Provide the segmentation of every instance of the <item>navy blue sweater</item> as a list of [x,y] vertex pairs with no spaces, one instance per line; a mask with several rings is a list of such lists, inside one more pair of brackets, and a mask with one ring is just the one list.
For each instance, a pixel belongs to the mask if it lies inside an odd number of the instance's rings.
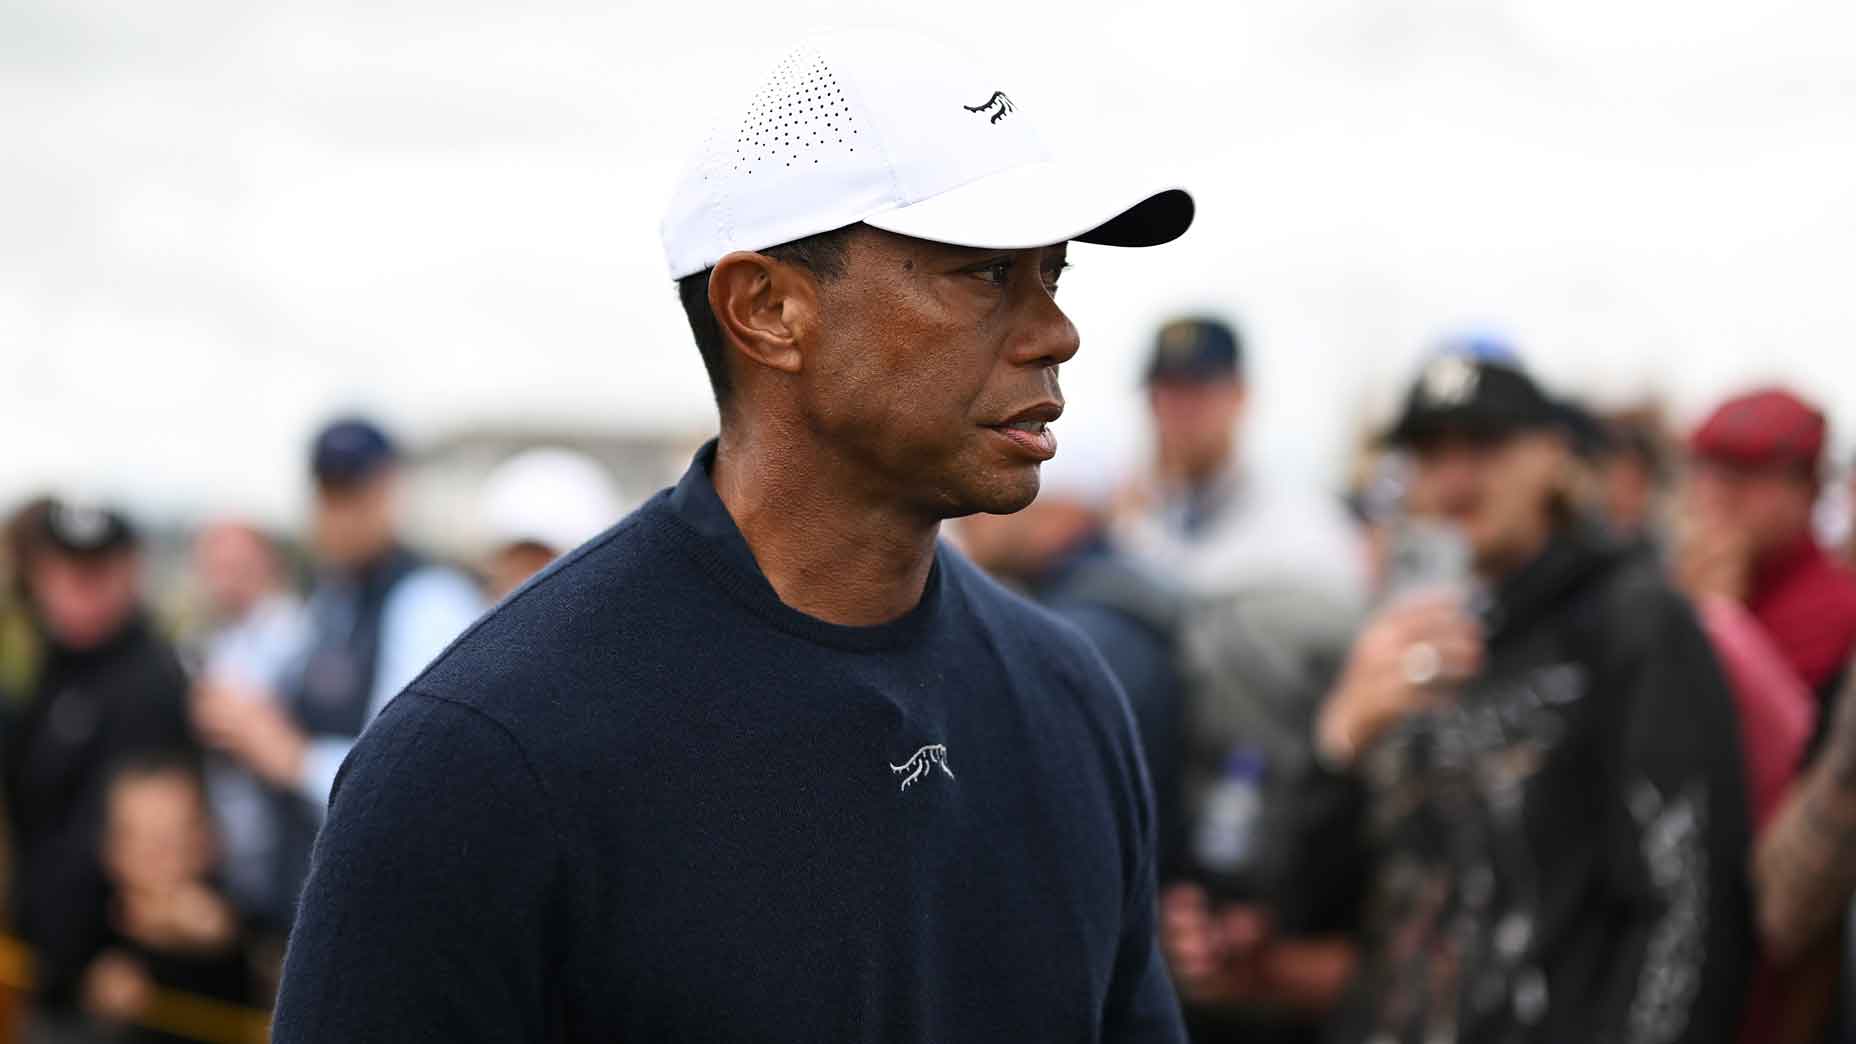
[[885,626],[832,626],[782,604],[710,484],[711,445],[678,485],[522,589],[465,634],[369,727],[341,774],[289,950],[273,1038],[279,1042],[762,1041],[1077,1042],[1182,1040],[1173,994],[1155,947],[1153,804],[1128,708],[1097,654],[1076,631],[1000,588],[943,547],[918,608]]

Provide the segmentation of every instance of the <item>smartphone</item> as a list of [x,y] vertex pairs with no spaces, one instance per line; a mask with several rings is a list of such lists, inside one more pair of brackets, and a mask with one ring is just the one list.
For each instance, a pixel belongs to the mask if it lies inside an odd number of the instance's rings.
[[1467,541],[1457,528],[1445,524],[1415,519],[1404,519],[1395,523],[1387,553],[1385,579],[1380,599],[1381,603],[1393,603],[1420,593],[1453,593],[1468,598],[1472,585],[1471,551]]

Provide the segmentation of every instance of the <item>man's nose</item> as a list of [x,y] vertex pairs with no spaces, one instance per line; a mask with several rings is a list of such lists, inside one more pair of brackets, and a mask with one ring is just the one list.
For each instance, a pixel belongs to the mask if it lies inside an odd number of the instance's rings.
[[1020,325],[1008,347],[1012,361],[1027,366],[1054,366],[1069,361],[1080,350],[1080,336],[1075,326],[1057,304],[1052,294],[1041,285],[1028,292]]

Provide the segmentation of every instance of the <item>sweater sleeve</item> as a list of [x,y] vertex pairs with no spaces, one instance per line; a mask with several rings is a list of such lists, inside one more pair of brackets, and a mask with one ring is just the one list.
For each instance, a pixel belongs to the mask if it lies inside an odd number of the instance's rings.
[[1141,888],[1123,928],[1106,1006],[1101,1040],[1108,1044],[1183,1044],[1185,1038],[1177,998],[1159,947],[1153,857],[1146,860]]
[[391,705],[366,732],[341,772],[290,940],[272,1039],[280,1044],[332,1041],[540,1042],[551,1033],[551,896],[562,862],[560,837],[552,824],[543,787],[511,734],[473,708],[410,691]]
[[1140,855],[1132,892],[1126,900],[1122,933],[1118,943],[1112,980],[1106,999],[1101,1040],[1106,1044],[1184,1044],[1185,1036],[1177,996],[1159,946],[1157,910],[1157,876],[1158,852],[1154,834],[1153,795],[1145,771],[1139,773],[1141,796],[1148,812],[1141,820],[1145,827],[1138,841]]
[[1105,1044],[1185,1044],[1186,1037],[1176,993],[1159,946],[1157,903],[1159,851],[1154,791],[1132,709],[1118,682],[1099,651],[1085,643],[1079,653],[1088,666],[1086,674],[1096,679],[1102,706],[1113,710],[1116,759],[1121,763],[1120,775],[1128,781],[1129,813],[1126,817],[1131,872],[1122,907],[1122,925],[1103,1008],[1100,1040]]
[[1635,608],[1645,632],[1594,686],[1620,715],[1607,788],[1607,850],[1613,891],[1623,910],[1617,957],[1598,996],[1596,1039],[1641,1044],[1728,1042],[1736,1039],[1750,971],[1750,908],[1746,870],[1750,833],[1734,705],[1712,651],[1686,603],[1662,590],[1655,604]]

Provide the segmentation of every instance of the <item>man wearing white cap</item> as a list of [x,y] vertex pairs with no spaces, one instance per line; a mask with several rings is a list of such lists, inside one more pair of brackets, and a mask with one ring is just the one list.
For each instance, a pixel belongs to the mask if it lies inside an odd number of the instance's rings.
[[484,566],[490,598],[499,600],[557,558],[599,533],[619,517],[620,494],[612,478],[597,462],[583,454],[554,446],[525,450],[499,465],[486,479],[481,494],[482,521],[489,540],[489,554]]
[[1128,706],[1098,656],[1076,631],[996,586],[936,539],[944,518],[1020,509],[1034,497],[1062,402],[1055,375],[1079,339],[1052,297],[1070,240],[1139,247],[1175,239],[1191,221],[1192,200],[1178,189],[1122,191],[1046,155],[1003,79],[926,38],[878,32],[821,36],[791,53],[706,143],[678,188],[664,227],[667,254],[719,404],[720,430],[679,483],[504,602],[414,682],[372,726],[343,771],[292,942],[273,1038],[278,1041],[1180,1041],[1176,1002],[1155,948],[1153,803]]

